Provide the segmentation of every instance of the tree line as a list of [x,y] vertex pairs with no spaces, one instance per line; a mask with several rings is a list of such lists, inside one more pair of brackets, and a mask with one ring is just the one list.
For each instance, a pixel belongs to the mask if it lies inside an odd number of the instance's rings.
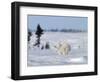
[[48,30],[43,30],[46,32],[87,32],[84,30],[72,29],[59,29],[61,30],[57,29],[50,29]]

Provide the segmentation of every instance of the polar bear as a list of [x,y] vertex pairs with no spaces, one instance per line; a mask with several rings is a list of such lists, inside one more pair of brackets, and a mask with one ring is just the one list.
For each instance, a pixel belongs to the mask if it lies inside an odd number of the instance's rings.
[[60,42],[55,46],[54,46],[56,49],[58,53],[58,54],[63,55],[67,55],[71,49],[70,45],[65,41],[61,42]]

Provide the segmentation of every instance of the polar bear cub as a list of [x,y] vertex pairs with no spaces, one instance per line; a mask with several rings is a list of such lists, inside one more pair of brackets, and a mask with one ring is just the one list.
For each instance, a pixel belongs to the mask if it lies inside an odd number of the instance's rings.
[[58,54],[63,55],[67,55],[71,49],[70,45],[65,41],[61,42],[60,42],[55,46],[54,46],[56,49],[58,53]]

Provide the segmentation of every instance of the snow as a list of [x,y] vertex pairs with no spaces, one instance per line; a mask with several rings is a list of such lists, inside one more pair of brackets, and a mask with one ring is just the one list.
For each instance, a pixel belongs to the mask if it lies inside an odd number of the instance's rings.
[[[35,47],[33,46],[36,41],[36,39],[37,39],[35,34],[33,31],[33,34],[29,43],[28,44],[28,49],[27,64],[29,66],[44,66],[59,65],[71,65],[75,64],[75,65],[79,64],[77,65],[82,64],[87,64],[88,62],[87,46],[87,33],[83,32],[76,33],[72,33],[58,32],[45,32],[41,37],[41,43],[40,48],[39,48],[35,46]],[[61,55],[59,55],[54,47],[56,45],[60,42],[62,42],[65,41],[71,46],[71,49],[68,54],[64,55],[59,54]],[[41,50],[41,46],[45,45],[47,41],[48,43],[49,41],[50,46],[50,49],[45,49]]]

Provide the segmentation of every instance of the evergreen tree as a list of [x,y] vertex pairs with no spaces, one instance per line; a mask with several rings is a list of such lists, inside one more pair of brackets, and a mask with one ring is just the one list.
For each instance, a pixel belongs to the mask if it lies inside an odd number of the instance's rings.
[[48,41],[45,46],[46,49],[50,49],[50,46]]
[[40,38],[43,33],[43,29],[41,28],[39,24],[38,23],[37,29],[35,33],[37,36],[37,41],[35,45],[37,45],[39,48],[40,44]]
[[30,37],[32,36],[32,32],[28,29],[28,41],[30,41]]

